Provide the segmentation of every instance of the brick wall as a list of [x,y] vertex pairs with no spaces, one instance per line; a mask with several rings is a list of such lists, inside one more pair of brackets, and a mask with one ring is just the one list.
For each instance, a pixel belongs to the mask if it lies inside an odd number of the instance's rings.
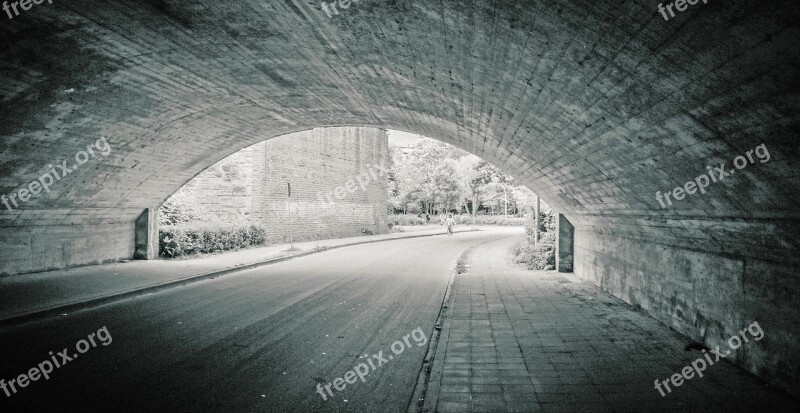
[[[378,166],[386,163],[388,155],[388,138],[385,130],[373,128],[340,127],[336,128],[320,128],[278,137],[246,148],[215,164],[194,178],[175,194],[185,202],[196,207],[199,214],[207,221],[258,224],[268,228],[268,243],[274,243],[307,240],[357,236],[365,229],[377,234],[387,231],[386,205],[387,201],[387,177]],[[292,185],[290,198],[287,184]]]

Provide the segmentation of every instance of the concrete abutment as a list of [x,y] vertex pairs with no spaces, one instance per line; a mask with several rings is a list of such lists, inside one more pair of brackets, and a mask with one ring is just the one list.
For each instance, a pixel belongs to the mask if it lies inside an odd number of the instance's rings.
[[574,256],[574,227],[564,215],[559,213],[557,218],[556,229],[557,236],[556,245],[556,268],[558,272],[569,273],[573,272]]
[[145,260],[149,260],[158,258],[159,252],[159,233],[158,210],[154,208],[146,208],[135,222],[135,226],[134,230],[135,236],[135,249],[133,255],[133,259]]

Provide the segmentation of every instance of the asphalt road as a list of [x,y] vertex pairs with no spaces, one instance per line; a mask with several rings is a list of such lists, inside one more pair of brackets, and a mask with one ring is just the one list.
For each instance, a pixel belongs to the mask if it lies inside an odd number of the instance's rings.
[[[503,229],[385,242],[348,247],[238,273],[15,328],[0,331],[0,376],[6,383],[42,363],[40,371],[54,365],[48,379],[34,373],[38,380],[26,383],[9,397],[0,389],[0,411],[352,411],[401,412],[407,409],[452,270],[459,256],[469,248],[504,237],[521,235],[520,229]],[[356,383],[336,382],[345,389],[338,392],[333,382],[326,391],[324,386],[340,377]],[[360,364],[363,381],[347,373]]]

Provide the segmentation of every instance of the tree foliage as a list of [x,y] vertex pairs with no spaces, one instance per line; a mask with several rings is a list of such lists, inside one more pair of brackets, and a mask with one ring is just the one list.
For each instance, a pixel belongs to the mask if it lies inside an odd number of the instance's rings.
[[447,144],[431,139],[421,139],[415,146],[402,148],[390,145],[391,162],[390,187],[390,209],[397,213],[421,213],[435,214],[446,212],[454,212],[471,214],[514,215],[519,216],[527,213],[526,207],[535,202],[535,195],[527,188],[516,183],[515,179],[487,161]]

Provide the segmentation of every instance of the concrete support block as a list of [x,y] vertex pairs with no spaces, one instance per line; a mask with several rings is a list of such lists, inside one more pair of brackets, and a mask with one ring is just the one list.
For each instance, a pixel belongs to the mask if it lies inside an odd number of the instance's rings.
[[556,267],[559,272],[573,272],[574,252],[574,227],[563,214],[558,214],[557,229],[556,256]]
[[146,208],[135,222],[135,244],[134,259],[146,260],[158,258],[159,246],[158,231],[157,208]]
[[133,218],[140,210],[121,208],[90,208],[56,209],[55,208],[17,210],[0,214],[0,276],[21,274],[113,262],[131,258],[135,246],[133,226],[135,222]]

